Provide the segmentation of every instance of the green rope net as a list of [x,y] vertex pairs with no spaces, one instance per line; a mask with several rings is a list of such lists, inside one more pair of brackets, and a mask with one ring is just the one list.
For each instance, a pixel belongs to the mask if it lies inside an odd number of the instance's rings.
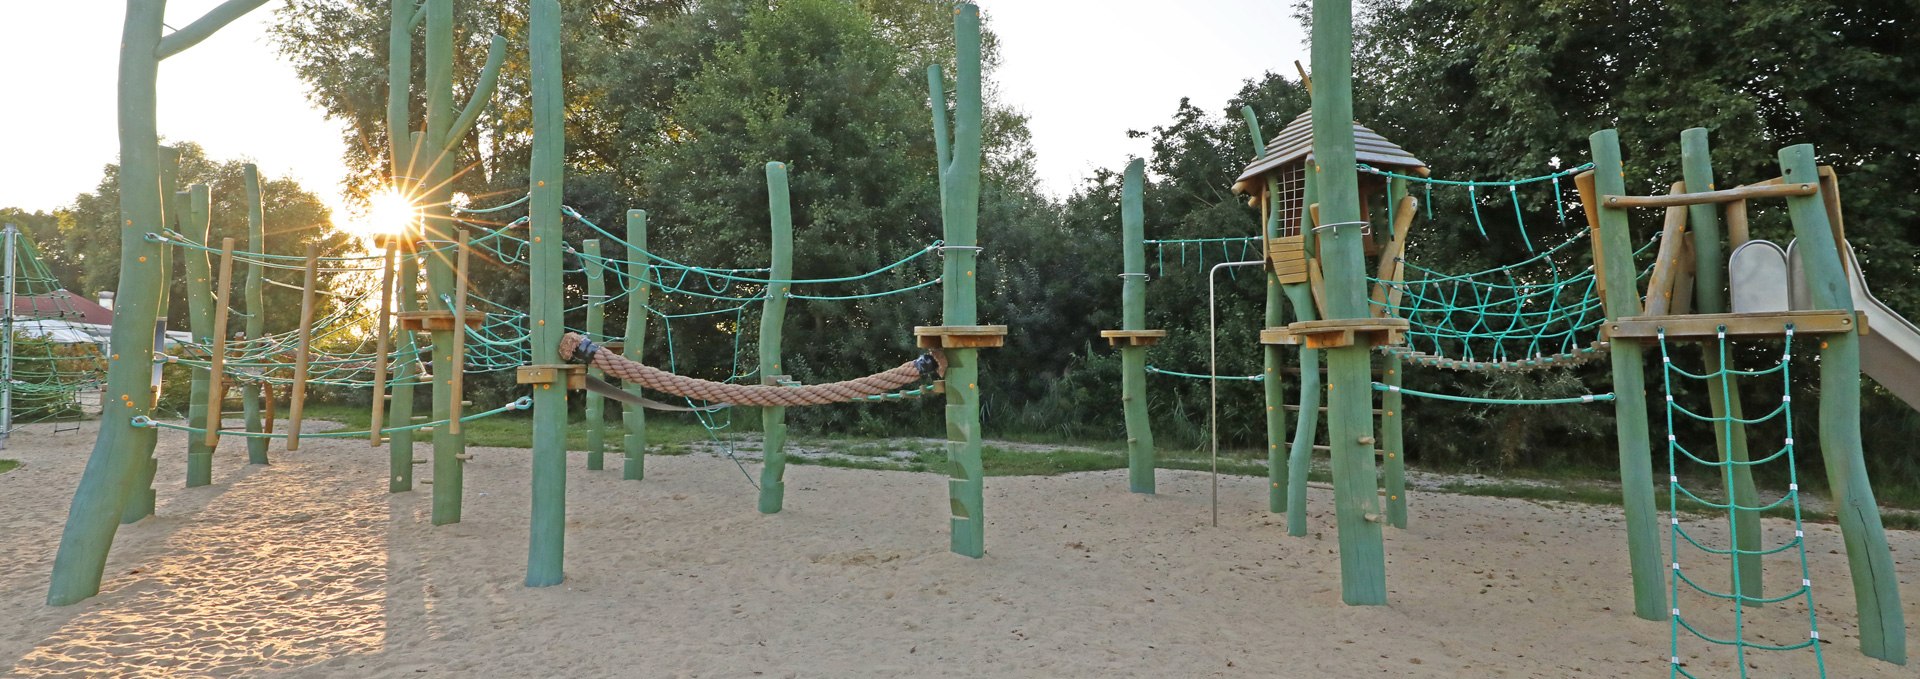
[[4,386],[10,409],[9,425],[47,421],[73,421],[83,416],[82,396],[98,393],[104,383],[106,364],[102,351],[109,332],[103,327],[86,323],[82,313],[73,305],[74,296],[62,287],[40,255],[35,243],[23,232],[16,232],[12,261],[14,306],[4,312],[7,358],[11,360],[10,378]]
[[[1660,338],[1668,447],[1671,574],[1670,676],[1695,678],[1681,663],[1682,631],[1688,637],[1733,649],[1740,678],[1749,676],[1748,651],[1792,651],[1811,648],[1817,676],[1826,677],[1807,558],[1794,448],[1790,369],[1792,358],[1793,327],[1788,324],[1780,358],[1772,367],[1755,370],[1733,370],[1723,325],[1716,340],[1720,369],[1701,373],[1688,372],[1674,364],[1663,329]],[[1742,568],[1731,568],[1730,591],[1718,591],[1696,581],[1682,566],[1681,544],[1713,556],[1759,558],[1791,551],[1799,564],[1799,586],[1776,596],[1759,596],[1757,583],[1742,583]],[[1715,469],[1727,488],[1734,488],[1734,470],[1778,461],[1786,467],[1790,485],[1778,500],[1755,506],[1741,505],[1730,491],[1726,503],[1705,498],[1686,487],[1679,476],[1682,461]],[[1673,395],[1675,380],[1705,383],[1728,403],[1739,396],[1732,391],[1730,376],[1759,377],[1777,374],[1783,394],[1777,407],[1759,418],[1703,415],[1680,404]],[[1758,459],[1737,460],[1729,449],[1719,449],[1717,459],[1703,458],[1680,443],[1674,416],[1711,424],[1726,442],[1731,423],[1751,425],[1780,420],[1786,432],[1782,446]],[[1749,609],[1805,598],[1808,637],[1794,644],[1772,644],[1750,639]],[[1734,518],[1742,512],[1762,512],[1788,507],[1793,521],[1793,537],[1772,547],[1742,543]],[[1732,609],[1731,634],[1716,637],[1695,625],[1699,619],[1682,616],[1681,592],[1701,595]],[[1725,514],[1727,546],[1717,548],[1687,530],[1678,511],[1683,498],[1692,505]]]

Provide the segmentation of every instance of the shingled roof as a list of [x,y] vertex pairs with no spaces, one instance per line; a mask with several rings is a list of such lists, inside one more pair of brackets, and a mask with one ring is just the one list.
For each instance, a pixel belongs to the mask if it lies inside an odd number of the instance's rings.
[[[1311,110],[1299,115],[1268,143],[1262,157],[1246,167],[1236,183],[1255,178],[1279,167],[1311,157],[1313,145]],[[1371,165],[1407,168],[1425,167],[1424,163],[1406,151],[1365,126],[1356,122],[1353,126],[1357,161]]]

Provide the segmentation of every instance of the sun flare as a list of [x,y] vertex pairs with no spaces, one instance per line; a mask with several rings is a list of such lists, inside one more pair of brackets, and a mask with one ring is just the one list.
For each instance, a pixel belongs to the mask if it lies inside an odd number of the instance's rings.
[[369,238],[385,235],[402,233],[417,221],[420,209],[403,194],[389,187],[368,195],[368,206],[366,211],[356,219],[349,221],[345,229],[356,235]]

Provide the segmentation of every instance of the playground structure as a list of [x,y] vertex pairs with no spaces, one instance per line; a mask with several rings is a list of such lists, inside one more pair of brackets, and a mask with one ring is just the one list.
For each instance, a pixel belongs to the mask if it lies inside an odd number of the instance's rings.
[[[188,485],[205,485],[220,437],[244,437],[253,463],[264,464],[270,439],[363,438],[390,449],[390,492],[411,491],[414,436],[432,435],[432,523],[460,521],[466,422],[524,408],[533,410],[533,504],[526,585],[549,586],[564,580],[566,391],[587,389],[589,469],[604,468],[606,399],[622,404],[623,479],[644,479],[647,409],[691,411],[703,421],[726,405],[759,405],[765,433],[758,510],[772,515],[784,507],[785,407],[945,396],[952,552],[978,558],[984,551],[978,349],[1000,346],[1006,327],[978,324],[975,276],[981,147],[979,11],[961,3],[954,19],[959,61],[951,122],[941,69],[928,69],[942,201],[944,238],[884,268],[853,277],[806,280],[792,272],[793,229],[785,163],[767,163],[772,260],[765,269],[683,265],[648,247],[646,212],[629,210],[621,234],[602,228],[565,204],[558,1],[532,0],[529,27],[534,149],[527,195],[499,206],[455,206],[451,153],[490,100],[507,43],[495,36],[470,101],[454,107],[452,0],[393,0],[388,118],[394,185],[421,207],[417,223],[371,256],[269,255],[261,232],[256,173],[247,173],[252,215],[248,247],[206,243],[206,187],[177,191],[152,121],[157,65],[265,1],[235,0],[165,37],[155,5],[130,4],[122,58],[123,262],[103,427],[70,512],[47,601],[67,605],[97,594],[116,525],[153,514],[154,437],[165,427],[189,432]],[[1920,333],[1871,297],[1841,231],[1837,178],[1814,165],[1811,146],[1781,150],[1782,179],[1715,191],[1703,129],[1683,134],[1685,180],[1664,196],[1627,196],[1614,132],[1594,134],[1591,165],[1518,181],[1454,182],[1430,178],[1420,160],[1351,120],[1350,29],[1336,3],[1315,3],[1314,107],[1269,142],[1250,124],[1258,153],[1236,186],[1260,212],[1260,235],[1229,240],[1257,246],[1259,259],[1221,264],[1265,266],[1267,300],[1261,375],[1266,409],[1270,511],[1287,513],[1289,534],[1305,535],[1307,468],[1316,449],[1332,456],[1344,602],[1386,605],[1383,527],[1408,524],[1401,425],[1405,397],[1464,398],[1401,388],[1402,372],[1412,366],[1470,370],[1540,370],[1604,359],[1612,365],[1615,392],[1510,404],[1615,404],[1637,615],[1726,645],[1737,651],[1819,649],[1809,583],[1784,595],[1760,592],[1760,556],[1806,547],[1799,537],[1797,481],[1777,503],[1761,505],[1749,469],[1765,462],[1794,463],[1791,434],[1776,454],[1748,455],[1746,426],[1791,415],[1790,399],[1765,417],[1746,418],[1737,397],[1740,379],[1786,373],[1794,336],[1820,335],[1822,444],[1852,568],[1864,654],[1904,664],[1905,635],[1889,553],[1866,477],[1858,431],[1859,372],[1896,379],[1920,370]],[[802,386],[781,373],[781,327],[790,299],[844,299],[804,289],[868,279],[937,252],[940,276],[883,294],[942,288],[943,324],[913,329],[924,356],[865,378]],[[1447,273],[1408,261],[1420,201],[1412,189],[1516,192],[1549,184],[1564,212],[1566,178],[1576,184],[1588,229],[1519,263],[1474,273]],[[1670,474],[1670,507],[1684,497],[1726,513],[1733,535],[1727,547],[1701,545],[1672,515],[1667,540],[1731,558],[1734,590],[1712,593],[1686,578],[1679,557],[1662,562],[1643,368],[1647,346],[1660,348],[1664,380],[1702,380],[1713,397],[1706,415],[1667,399],[1669,467],[1688,460],[1715,468],[1726,484],[1726,502],[1701,499]],[[1222,379],[1215,364],[1203,376],[1153,368],[1145,355],[1167,331],[1145,328],[1146,261],[1144,232],[1144,167],[1135,160],[1123,180],[1123,328],[1101,333],[1122,352],[1131,491],[1154,492],[1154,447],[1147,419],[1146,374]],[[186,426],[155,421],[154,327],[173,254],[186,257],[194,356],[193,408]],[[674,375],[670,321],[689,316],[744,313],[761,304],[758,367],[716,382]],[[311,382],[373,389],[373,425],[365,432],[302,433],[306,388]],[[1805,598],[1812,634],[1804,644],[1768,645],[1739,637],[1737,617],[1747,608]],[[267,336],[257,323],[263,267],[299,272],[305,278],[299,330]],[[508,309],[475,294],[470,283],[474,258],[529,270],[531,308]],[[1791,253],[1747,239],[1743,200],[1786,198],[1797,239]],[[378,302],[315,319],[321,271],[377,276]],[[1735,637],[1707,638],[1680,613],[1681,583],[1734,603]],[[532,395],[474,413],[463,389],[468,373],[511,370]],[[1729,365],[1729,339],[1785,343],[1777,367],[1743,371]],[[1714,422],[1717,456],[1698,457],[1672,436],[1674,413]],[[1758,512],[1787,503],[1795,510],[1795,539],[1764,547]],[[409,111],[412,33],[425,25],[425,116]],[[1657,239],[1638,245],[1629,232],[1632,208],[1666,208],[1666,225]],[[247,264],[244,338],[229,338],[234,260]],[[374,347],[325,352],[317,341],[371,320]],[[585,277],[585,327],[566,328],[565,274]],[[668,338],[667,370],[643,364],[650,316],[660,316]],[[1288,345],[1301,349],[1298,404],[1285,404],[1280,375]],[[717,308],[672,315],[651,304],[655,294],[707,298]],[[234,385],[244,390],[244,430],[221,430],[222,405]],[[268,386],[288,389],[288,431],[272,433]],[[1701,373],[1674,366],[1669,346],[1702,342]],[[617,341],[606,332],[606,304],[626,298],[627,325]],[[599,233],[575,248],[562,237],[568,219]],[[1722,256],[1716,204],[1724,206],[1734,264]],[[413,415],[414,388],[432,385],[431,414]],[[642,388],[687,399],[684,407],[645,399]],[[1324,390],[1328,445],[1315,446]],[[1515,283],[1521,266],[1547,272]],[[1584,236],[1592,265],[1575,263]],[[1658,246],[1651,268],[1634,258]],[[1301,413],[1289,434],[1285,412]]]
[[97,407],[103,364],[101,328],[94,312],[105,310],[65,290],[46,264],[32,239],[10,222],[0,229],[0,309],[5,309],[0,328],[0,449],[16,426],[26,422],[77,420],[90,405]]
[[[1144,239],[1141,165],[1135,160],[1122,180],[1123,330],[1101,332],[1121,353],[1132,491],[1152,494],[1153,441],[1146,416],[1145,375],[1264,382],[1271,512],[1287,512],[1290,534],[1305,535],[1306,477],[1312,451],[1331,452],[1345,600],[1354,605],[1385,604],[1380,525],[1406,528],[1402,397],[1436,398],[1492,405],[1614,404],[1637,617],[1670,622],[1673,674],[1684,677],[1681,644],[1696,639],[1732,648],[1744,677],[1748,652],[1809,650],[1822,677],[1825,673],[1806,562],[1788,380],[1795,336],[1819,338],[1821,446],[1847,549],[1864,655],[1904,665],[1905,630],[1891,558],[1866,474],[1859,437],[1859,375],[1863,367],[1911,404],[1920,405],[1910,379],[1920,371],[1920,331],[1872,297],[1844,235],[1837,177],[1832,168],[1816,167],[1811,145],[1780,150],[1781,178],[1717,190],[1704,128],[1682,134],[1684,179],[1663,196],[1627,196],[1616,134],[1608,129],[1591,136],[1592,164],[1513,181],[1455,181],[1430,178],[1423,163],[1356,123],[1351,134],[1320,135],[1313,125],[1331,100],[1346,93],[1321,79],[1314,107],[1265,144],[1250,110],[1245,113],[1259,152],[1234,187],[1262,216],[1260,236],[1166,240]],[[1217,361],[1203,373],[1162,370],[1148,364],[1144,353],[1167,333],[1144,328],[1145,245],[1202,249],[1215,245],[1230,259],[1229,243],[1260,246],[1263,258],[1212,266],[1264,265],[1268,294],[1264,371],[1251,376],[1221,375]],[[1521,261],[1466,274],[1419,266],[1409,245],[1423,203],[1409,193],[1414,184],[1426,189],[1428,219],[1434,190],[1463,191],[1482,237],[1481,193],[1508,193],[1518,236],[1532,255]],[[1402,388],[1403,371],[1413,366],[1469,371],[1531,371],[1563,368],[1610,360],[1615,391],[1547,399],[1498,399],[1423,392]],[[1668,445],[1668,559],[1661,557],[1642,356],[1651,347],[1659,350]],[[1527,233],[1519,191],[1548,187],[1563,225],[1569,212],[1566,179],[1572,180],[1586,225],[1563,243],[1536,250]],[[1794,643],[1771,643],[1744,637],[1744,619],[1762,606],[1805,603],[1809,637]],[[1784,197],[1796,240],[1786,249],[1748,236],[1747,201]],[[1762,556],[1797,555],[1800,586],[1784,592],[1762,592]],[[1755,378],[1780,381],[1779,407],[1755,418],[1742,412],[1740,383]],[[1767,368],[1735,368],[1729,348],[1733,342],[1780,344],[1779,359]],[[1277,349],[1284,344],[1301,348],[1298,405],[1283,402]],[[1703,632],[1700,613],[1682,595],[1728,604],[1732,613],[1731,635]],[[1790,483],[1777,500],[1762,503],[1751,468],[1768,463],[1785,465]],[[1728,557],[1732,587],[1723,592],[1702,584],[1693,561],[1702,554]],[[1697,454],[1676,433],[1676,420],[1704,421],[1715,430],[1715,453]],[[1634,208],[1664,208],[1664,227],[1651,241],[1636,243],[1627,219]],[[1688,530],[1688,509],[1724,516],[1726,543],[1708,544]],[[1680,476],[1693,464],[1709,469],[1724,485],[1722,500],[1698,495]],[[1785,425],[1783,442],[1750,455],[1748,426]],[[1792,537],[1768,542],[1759,514],[1779,509],[1793,520]],[[1690,408],[1675,397],[1676,382],[1702,383],[1710,405]],[[1328,186],[1351,181],[1357,209],[1332,211]],[[1690,371],[1675,361],[1678,344],[1699,344],[1704,371]],[[1319,406],[1321,352],[1335,359],[1326,409]],[[1382,381],[1366,380],[1366,350],[1382,354]],[[1322,410],[1329,412],[1329,446],[1314,445]],[[1293,303],[1295,323],[1279,323],[1281,295]],[[1719,223],[1724,212],[1733,256],[1724,256]],[[1301,413],[1289,445],[1284,414]],[[1371,277],[1354,266],[1363,254],[1376,264]],[[1363,295],[1364,305],[1334,306]],[[1385,210],[1368,209],[1383,193]]]
[[[381,254],[323,258],[312,245],[303,256],[269,254],[262,237],[256,173],[247,171],[252,233],[247,248],[207,244],[207,187],[175,191],[176,161],[158,144],[152,117],[158,61],[194,44],[265,0],[233,0],[163,38],[160,3],[130,4],[121,78],[123,170],[123,265],[107,386],[120,402],[103,414],[102,431],[72,506],[49,589],[49,604],[69,604],[96,594],[115,527],[153,514],[154,434],[165,428],[189,433],[189,487],[209,482],[213,449],[222,437],[246,438],[252,463],[265,464],[267,441],[280,438],[295,452],[303,438],[362,438],[390,448],[390,492],[411,491],[414,435],[433,436],[432,523],[459,522],[467,454],[460,424],[514,410],[533,410],[533,507],[526,584],[543,587],[563,581],[567,391],[584,388],[591,420],[589,469],[604,467],[603,408],[608,397],[623,403],[625,479],[643,479],[647,408],[694,412],[711,431],[725,427],[708,416],[734,404],[761,406],[766,440],[758,509],[771,515],[784,506],[784,407],[946,396],[953,552],[977,558],[984,553],[978,350],[1002,345],[1006,326],[978,325],[975,279],[981,148],[980,29],[978,9],[962,3],[955,11],[957,67],[951,130],[942,69],[928,67],[945,232],[943,239],[873,272],[841,278],[797,279],[792,270],[793,229],[784,162],[767,164],[773,258],[768,268],[714,268],[678,263],[647,248],[645,211],[629,210],[624,234],[611,233],[564,204],[559,7],[555,0],[533,0],[529,34],[534,140],[527,195],[482,209],[454,204],[452,153],[491,99],[507,42],[496,35],[470,100],[456,112],[452,96],[453,22],[451,0],[393,1],[388,117],[393,184],[419,211],[403,233],[380,241]],[[780,329],[788,301],[870,298],[936,286],[942,288],[944,324],[914,327],[915,342],[929,353],[889,371],[845,382],[804,386],[781,374]],[[755,303],[762,304],[759,368],[715,382],[676,375],[641,364],[649,316],[661,316],[672,369],[672,319],[732,313],[737,321]],[[191,356],[164,358],[137,328],[151,328],[165,302],[155,296],[176,252],[186,259],[193,336]],[[308,384],[373,389],[372,427],[360,432],[302,432]],[[301,272],[302,301],[297,331],[265,336],[257,325],[262,267]],[[476,253],[492,264],[529,270],[531,306],[524,312],[472,294],[470,272]],[[883,292],[848,295],[805,294],[794,289],[867,280],[935,253],[942,259],[939,277]],[[194,368],[192,411],[185,426],[152,417],[159,386],[149,366],[172,361]],[[463,385],[467,373],[510,370],[533,394],[481,412],[469,413]],[[315,318],[322,272],[378,278],[378,291],[342,301],[336,313]],[[409,111],[413,32],[424,24],[426,111],[418,119]],[[234,261],[247,264],[247,333],[236,341],[228,333]],[[587,281],[586,328],[565,328],[564,274],[578,272]],[[273,433],[259,390],[277,382],[288,389],[288,431]],[[663,292],[733,305],[694,313],[667,313],[649,302]],[[247,392],[245,430],[222,430],[221,405],[236,382]],[[623,296],[629,303],[624,341],[607,342],[604,305]],[[374,331],[349,350],[327,350],[327,340],[364,324]],[[574,248],[562,238],[565,219],[600,233]],[[425,384],[433,390],[431,416],[413,415],[413,390]],[[686,407],[662,403],[641,396],[642,386],[688,399]],[[602,238],[625,248],[624,258],[602,254]],[[604,373],[622,377],[624,389],[600,381]],[[617,296],[605,292],[609,275],[621,283]],[[498,215],[516,208],[526,215],[507,222]],[[734,384],[757,374],[760,384]]]

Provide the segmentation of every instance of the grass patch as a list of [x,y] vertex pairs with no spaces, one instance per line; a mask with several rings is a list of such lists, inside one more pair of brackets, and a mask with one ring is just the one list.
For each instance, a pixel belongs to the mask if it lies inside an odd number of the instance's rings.
[[0,473],[5,473],[14,469],[20,466],[19,461],[0,459]]
[[[1454,483],[1441,486],[1439,492],[1462,495],[1546,501],[1554,501],[1593,505],[1622,506],[1622,499],[1617,489],[1599,486],[1545,486],[1528,484],[1498,483],[1478,484]],[[1881,514],[1885,528],[1901,530],[1920,530],[1920,516],[1904,512],[1890,512]],[[1697,515],[1720,514],[1726,510],[1709,507],[1689,498],[1681,497],[1680,512]],[[1837,520],[1831,513],[1802,508],[1800,514],[1803,521],[1814,523],[1833,523]],[[1783,505],[1761,511],[1763,517],[1789,519],[1795,518],[1792,505]],[[1663,512],[1670,511],[1672,503],[1667,493],[1655,492],[1656,508]]]

